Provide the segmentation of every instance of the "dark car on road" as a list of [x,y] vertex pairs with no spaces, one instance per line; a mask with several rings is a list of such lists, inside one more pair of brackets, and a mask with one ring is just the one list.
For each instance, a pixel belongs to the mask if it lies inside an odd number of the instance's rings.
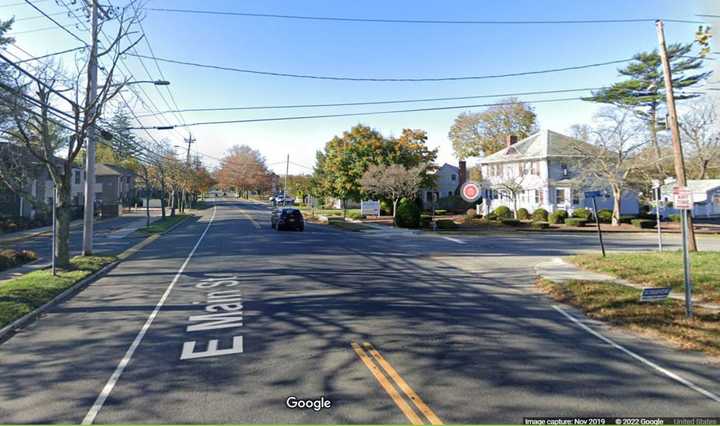
[[304,231],[304,219],[299,209],[295,208],[279,208],[274,210],[271,216],[271,225],[273,229],[281,230],[284,229],[292,229],[300,231]]

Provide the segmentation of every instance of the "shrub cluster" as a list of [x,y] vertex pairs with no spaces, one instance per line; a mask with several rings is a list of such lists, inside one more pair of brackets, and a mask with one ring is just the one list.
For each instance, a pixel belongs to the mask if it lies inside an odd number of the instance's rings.
[[656,221],[651,219],[635,219],[631,220],[632,225],[638,228],[645,229],[650,228],[654,228],[656,225]]
[[4,249],[0,251],[0,271],[11,268],[36,259],[37,255],[33,252],[28,250],[17,251],[13,249]]
[[535,222],[547,222],[548,220],[549,215],[548,211],[542,208],[537,208],[532,214],[532,220]]
[[517,226],[521,224],[520,220],[512,218],[504,218],[500,220],[502,224],[508,226]]
[[442,219],[436,221],[437,228],[443,230],[450,230],[457,229],[458,225],[453,221],[448,219]]
[[517,212],[517,218],[520,220],[529,220],[530,218],[530,214],[528,210],[524,208],[520,208]]
[[531,227],[537,229],[545,229],[549,228],[549,223],[545,221],[536,221],[531,223]]
[[598,218],[601,223],[611,223],[612,221],[612,211],[608,209],[602,209],[598,211]]
[[586,208],[579,208],[581,209],[577,209],[573,210],[573,212],[571,216],[573,218],[585,219],[587,221],[593,220],[593,216],[592,211]]
[[455,213],[462,214],[468,209],[473,207],[473,204],[467,202],[458,195],[448,196],[449,197],[442,198],[437,201],[437,208],[442,210],[446,210]]
[[669,219],[673,222],[677,222],[677,223],[681,222],[682,218],[682,216],[678,214],[671,214],[670,216],[669,214]]
[[493,212],[497,218],[504,219],[514,218],[512,212],[509,207],[505,206],[498,206]]
[[567,218],[564,223],[569,226],[582,227],[584,227],[588,220],[583,218]]
[[411,228],[418,228],[420,225],[421,211],[416,202],[407,198],[403,198],[398,204],[395,219],[395,223],[398,227]]
[[568,215],[567,211],[563,210],[558,210],[554,212],[549,216],[549,223],[554,224],[563,224],[568,217]]
[[366,217],[359,212],[356,211],[352,211],[347,213],[347,216],[352,219],[357,220],[363,219]]

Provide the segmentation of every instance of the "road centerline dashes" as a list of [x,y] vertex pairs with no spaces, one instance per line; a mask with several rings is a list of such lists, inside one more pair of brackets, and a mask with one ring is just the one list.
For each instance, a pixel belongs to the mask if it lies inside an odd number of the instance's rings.
[[438,417],[392,366],[369,342],[363,342],[362,346],[355,342],[350,344],[357,355],[370,371],[382,387],[412,424],[419,425],[425,423],[405,399],[406,397],[422,415],[433,425],[442,425],[443,423]]

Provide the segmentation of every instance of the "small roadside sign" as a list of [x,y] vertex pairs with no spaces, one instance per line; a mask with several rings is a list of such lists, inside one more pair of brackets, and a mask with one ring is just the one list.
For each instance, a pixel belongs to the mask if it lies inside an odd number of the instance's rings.
[[380,202],[377,200],[362,200],[361,203],[361,215],[366,216],[380,216]]
[[584,193],[585,198],[590,198],[601,197],[602,195],[602,191],[589,191]]
[[467,202],[471,202],[471,203],[476,201],[480,198],[481,194],[481,189],[479,183],[470,181],[462,185],[460,192],[462,198]]
[[681,210],[691,210],[693,207],[693,199],[691,190],[687,187],[677,186],[673,188],[673,200],[674,208]]
[[660,301],[667,299],[671,291],[670,287],[665,288],[643,288],[640,299],[641,302]]

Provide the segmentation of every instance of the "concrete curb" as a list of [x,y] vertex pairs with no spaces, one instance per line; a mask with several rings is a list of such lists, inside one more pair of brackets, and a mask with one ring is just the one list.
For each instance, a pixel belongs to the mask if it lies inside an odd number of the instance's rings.
[[27,314],[0,329],[0,343],[4,342],[15,334],[24,327],[55,306],[69,299],[106,274],[116,266],[162,236],[171,232],[179,226],[187,221],[192,216],[188,216],[169,228],[163,233],[151,235],[118,255],[116,260],[108,264],[79,281],[59,294],[49,301]]

